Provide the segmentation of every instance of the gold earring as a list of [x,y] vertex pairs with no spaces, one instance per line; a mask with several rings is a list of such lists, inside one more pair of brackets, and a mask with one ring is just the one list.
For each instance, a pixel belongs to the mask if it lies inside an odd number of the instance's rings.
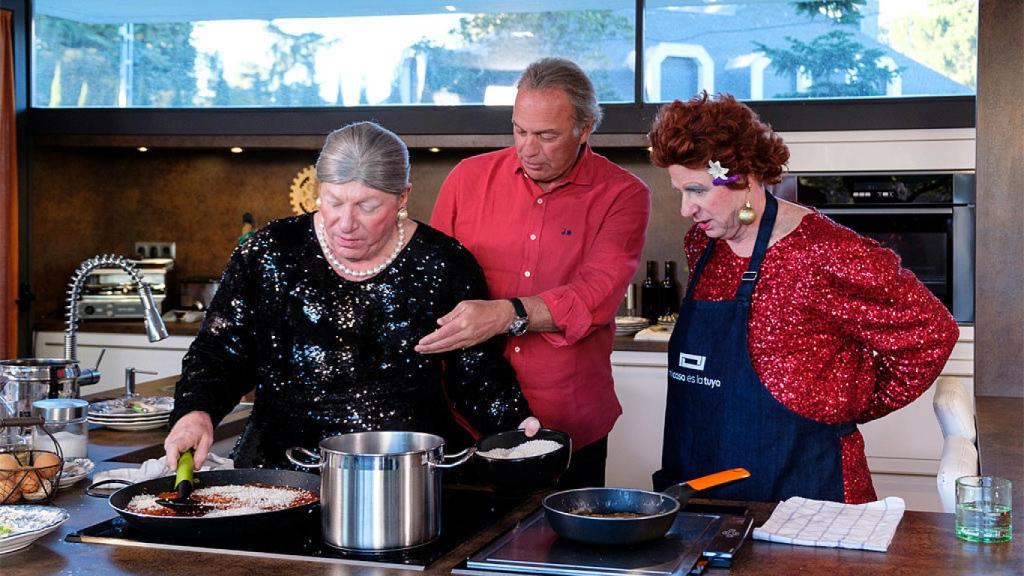
[[[738,219],[741,224],[746,225],[752,224],[756,218],[756,212],[752,207],[748,198],[738,212]],[[749,199],[750,188],[748,186],[747,194]]]
[[406,207],[402,206],[397,213],[397,217],[398,221],[406,220],[408,217],[408,211]]

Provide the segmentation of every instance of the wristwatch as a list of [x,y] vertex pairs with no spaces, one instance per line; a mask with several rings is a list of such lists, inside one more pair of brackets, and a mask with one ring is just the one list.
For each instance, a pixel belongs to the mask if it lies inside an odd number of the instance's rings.
[[527,311],[521,300],[518,298],[509,299],[512,304],[517,317],[512,322],[507,333],[511,336],[520,336],[526,333],[529,325],[529,320]]

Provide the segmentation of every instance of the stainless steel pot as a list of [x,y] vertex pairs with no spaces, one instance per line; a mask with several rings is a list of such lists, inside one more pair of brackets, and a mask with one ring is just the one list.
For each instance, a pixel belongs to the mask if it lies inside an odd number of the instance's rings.
[[[440,535],[442,514],[441,471],[464,463],[476,452],[475,446],[451,456],[444,456],[444,438],[431,434],[401,431],[374,431],[345,434],[325,439],[319,443],[319,455],[302,448],[289,448],[285,454],[291,462],[303,468],[319,468],[321,472],[322,525],[325,542],[334,547],[363,551],[375,551],[401,549],[425,544]],[[297,451],[315,462],[300,461],[294,456]],[[444,463],[445,458],[455,458],[452,463]]]
[[[81,372],[76,360],[48,358],[23,358],[17,359],[0,360],[0,418],[23,418],[32,416],[32,405],[35,401],[50,398],[77,398],[79,394],[79,380]],[[20,445],[27,441],[24,430],[17,427],[10,427],[0,430],[0,444],[10,446]]]

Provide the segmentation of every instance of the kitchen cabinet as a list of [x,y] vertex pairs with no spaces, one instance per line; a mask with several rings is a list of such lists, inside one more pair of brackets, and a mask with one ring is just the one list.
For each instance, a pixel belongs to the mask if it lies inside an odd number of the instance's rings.
[[[144,334],[92,332],[79,331],[77,335],[78,360],[82,367],[95,368],[101,350],[106,350],[99,368],[101,373],[100,381],[83,389],[81,394],[90,394],[106,390],[119,389],[124,386],[125,369],[130,367],[158,373],[154,375],[138,373],[135,381],[139,383],[181,373],[181,361],[195,336],[189,335],[172,335],[161,341],[151,343]],[[49,357],[62,358],[64,354],[64,332],[50,331],[39,331],[34,334],[33,348],[35,357]]]
[[[667,355],[663,352],[644,352],[615,350],[611,358],[615,388],[624,411],[609,436],[609,452],[606,470],[606,485],[651,489],[651,473],[660,468],[666,385]],[[932,407],[934,386],[914,402],[900,410],[860,427],[870,468],[873,474],[933,476],[937,473],[943,438]],[[939,378],[960,379],[973,396],[974,327],[962,326],[960,337]]]

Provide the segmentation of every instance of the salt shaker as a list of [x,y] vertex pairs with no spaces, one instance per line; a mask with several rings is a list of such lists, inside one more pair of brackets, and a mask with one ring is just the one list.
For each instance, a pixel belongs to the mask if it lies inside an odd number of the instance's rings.
[[33,403],[33,415],[43,418],[45,430],[52,434],[52,439],[37,426],[32,433],[33,449],[57,452],[53,444],[55,440],[61,448],[65,459],[87,458],[88,430],[87,414],[89,403],[85,400],[73,398],[42,399]]

